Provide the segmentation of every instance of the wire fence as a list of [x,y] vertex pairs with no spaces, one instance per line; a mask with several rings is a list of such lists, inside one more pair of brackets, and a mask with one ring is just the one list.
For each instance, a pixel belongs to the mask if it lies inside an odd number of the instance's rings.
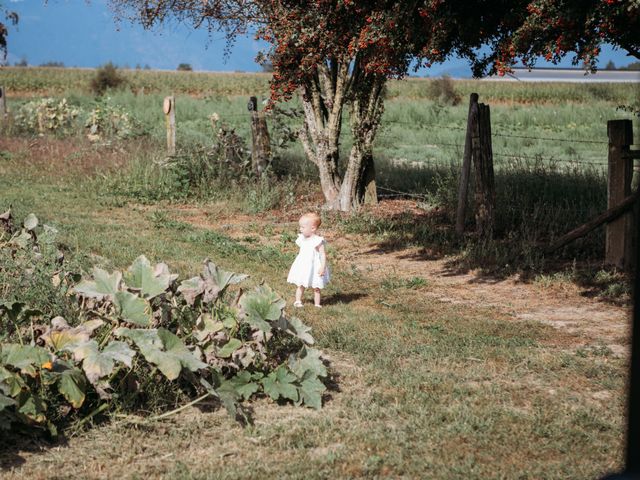
[[[604,151],[602,161],[582,158],[539,154],[519,153],[497,150],[492,152],[494,157],[516,161],[520,160],[537,165],[542,164],[546,166],[565,166],[562,168],[578,168],[582,166],[586,166],[600,170],[607,167],[606,156]],[[501,130],[501,125],[492,126],[497,129],[491,133],[492,138],[501,138],[542,142],[555,142],[591,145],[608,145],[608,141],[604,140],[577,138],[567,138],[521,134],[517,132],[505,132]],[[466,125],[434,124],[417,121],[394,119],[384,119],[383,124],[394,124],[407,126],[414,130],[425,130],[456,131],[466,134],[467,129]],[[399,165],[405,165],[411,168],[455,168],[458,162],[452,161],[447,162],[443,159],[425,158],[414,159],[416,160],[398,159],[391,159],[392,164]],[[440,142],[429,139],[429,143],[421,144],[406,144],[394,143],[394,147],[423,149],[427,148],[456,149],[460,154],[465,148],[464,143]],[[386,187],[378,186],[379,195],[383,197],[396,197],[400,196],[408,198],[427,199],[427,195],[396,190]],[[383,128],[378,134],[378,138],[395,137],[395,133]],[[226,115],[224,117],[243,118],[248,119],[252,113],[247,113]],[[271,117],[273,113],[266,113],[267,117]]]
[[[493,151],[493,156],[502,158],[530,160],[537,162],[545,162],[552,164],[589,165],[602,168],[608,167],[605,161],[602,162],[591,160],[534,154],[515,153],[498,151]],[[492,131],[491,136],[496,137],[531,140],[542,142],[561,142],[597,145],[608,145],[608,141],[583,139],[577,138],[564,138],[540,136],[524,135],[509,133],[504,133]],[[455,125],[447,125],[429,124],[400,120],[390,119],[384,121],[388,123],[410,126],[414,129],[428,129],[451,130],[466,132],[466,127]],[[464,149],[465,145],[459,143],[435,142],[431,140],[428,147],[451,147],[459,149]],[[382,135],[392,135],[388,132],[382,131]],[[416,145],[416,148],[424,148],[424,146]]]

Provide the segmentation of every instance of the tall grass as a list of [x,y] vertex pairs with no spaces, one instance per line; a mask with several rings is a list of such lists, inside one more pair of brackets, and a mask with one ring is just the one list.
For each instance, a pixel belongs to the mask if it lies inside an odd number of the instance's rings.
[[[490,259],[493,264],[541,265],[537,247],[593,216],[606,206],[607,119],[633,118],[631,114],[617,109],[618,104],[635,102],[634,84],[584,85],[577,90],[574,85],[459,81],[447,83],[447,96],[461,96],[463,101],[456,106],[442,98],[440,84],[426,79],[409,79],[402,82],[390,82],[382,124],[373,149],[381,195],[396,195],[399,191],[432,207],[437,205],[439,214],[420,225],[409,219],[387,219],[373,226],[370,219],[351,220],[365,230],[392,233],[385,236],[390,242],[426,245],[436,242],[479,261]],[[235,132],[250,149],[250,118],[246,108],[246,96],[253,94],[266,98],[268,76],[179,72],[122,71],[129,88],[108,92],[112,102],[130,111],[148,138],[157,143],[157,149],[151,149],[131,159],[128,167],[109,174],[101,186],[117,197],[144,202],[163,200],[214,199],[219,196],[234,196],[241,210],[253,212],[279,207],[290,201],[296,183],[307,186],[317,182],[317,169],[306,160],[299,143],[279,152],[272,165],[273,176],[261,183],[240,171],[230,174],[213,152],[220,125]],[[450,233],[465,135],[467,112],[466,100],[471,91],[479,92],[481,101],[491,105],[493,144],[497,199],[496,224],[496,244],[462,243]],[[68,69],[20,69],[21,77],[16,79],[16,69],[0,70],[0,80],[14,89],[63,91],[71,104],[89,111],[95,100],[82,86],[94,72]],[[165,125],[161,105],[165,93],[176,93],[178,156],[170,162],[164,162]],[[598,258],[602,250],[602,234],[597,232],[563,250],[565,258]],[[341,145],[343,166],[352,144],[346,112]],[[299,126],[300,119],[285,119],[283,123],[293,130]],[[10,97],[10,108],[16,109],[23,100]],[[209,117],[216,112],[221,120],[213,126]],[[635,122],[636,135],[640,137],[639,122]],[[46,73],[46,83],[38,83]]]

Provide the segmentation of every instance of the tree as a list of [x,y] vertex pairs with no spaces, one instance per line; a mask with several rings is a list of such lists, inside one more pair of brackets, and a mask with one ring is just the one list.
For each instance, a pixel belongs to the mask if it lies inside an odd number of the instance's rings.
[[616,66],[614,62],[611,60],[609,60],[606,65],[605,68],[607,70],[616,70]]
[[[450,21],[457,26],[459,20],[450,16],[451,11],[468,18],[468,10],[457,6],[453,0],[404,1],[376,0],[252,0],[156,0],[152,4],[145,0],[110,0],[118,15],[136,19],[148,27],[171,18],[189,21],[195,26],[205,25],[211,30],[224,30],[229,41],[253,27],[257,28],[257,37],[271,43],[271,50],[265,55],[274,68],[271,84],[271,103],[288,99],[300,92],[305,116],[300,138],[307,158],[317,166],[324,196],[329,207],[346,211],[358,206],[367,196],[375,201],[372,147],[384,108],[384,92],[387,79],[405,77],[414,61],[416,66],[442,60],[455,49],[464,55],[469,54],[473,46],[480,47],[485,33],[479,29],[465,29],[465,34],[442,39],[438,36],[444,21]],[[344,171],[339,170],[341,128],[345,106],[349,112],[350,127],[354,141]],[[440,48],[432,47],[433,40],[438,40]],[[462,44],[468,51],[460,51]]]
[[574,53],[573,63],[578,65],[581,61],[587,69],[596,70],[598,58],[602,44],[611,44],[615,47],[625,49],[629,55],[640,59],[640,0],[534,0],[520,3],[509,15],[505,15],[501,27],[492,43],[491,54],[475,64],[476,74],[487,70],[491,73],[497,72],[502,75],[518,60],[531,67],[535,64],[537,57],[542,56],[547,60],[557,63],[568,54]]
[[620,67],[621,70],[627,70],[640,71],[640,61],[635,61],[637,62],[633,62],[623,67]]
[[[622,32],[621,27],[637,25],[637,0],[315,0],[110,0],[120,15],[133,17],[148,27],[171,18],[189,21],[196,27],[205,26],[211,30],[224,31],[229,42],[253,28],[257,29],[257,37],[270,43],[271,48],[260,61],[271,61],[274,70],[271,85],[271,103],[288,99],[300,92],[305,116],[300,138],[307,158],[317,166],[324,196],[329,207],[346,211],[358,206],[373,188],[373,144],[384,108],[384,92],[388,78],[403,78],[412,67],[428,66],[454,55],[469,59],[476,75],[494,72],[504,74],[519,58],[530,66],[541,53],[554,62],[570,51],[576,51],[586,62],[593,62],[598,53],[593,44],[608,41],[633,51],[637,28]],[[341,128],[344,110],[348,110],[353,143],[344,172],[339,168]],[[561,38],[550,36],[557,30],[565,32]],[[610,12],[604,5],[613,5]]]
[[188,63],[180,63],[177,68],[178,71],[191,71],[193,70],[192,66]]
[[[4,61],[7,55],[7,45],[8,29],[6,23],[0,22],[0,53]],[[17,13],[12,11],[5,10],[4,15],[7,22],[12,25],[17,25],[19,18]],[[3,10],[3,5],[0,1],[0,10]]]

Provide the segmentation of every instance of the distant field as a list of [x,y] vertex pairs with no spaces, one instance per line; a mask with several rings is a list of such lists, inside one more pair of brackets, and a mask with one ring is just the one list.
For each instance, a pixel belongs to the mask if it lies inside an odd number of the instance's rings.
[[[511,102],[520,103],[543,102],[557,103],[572,102],[587,103],[595,101],[608,101],[628,104],[638,100],[637,84],[585,84],[577,85],[568,83],[546,84],[487,82],[476,80],[456,80],[456,88],[465,98],[472,92],[478,92],[487,102]],[[243,96],[247,95],[266,96],[269,91],[268,85],[270,74],[262,73],[225,73],[137,70],[120,70],[134,93],[186,94],[197,96]],[[89,84],[95,71],[91,69],[30,67],[2,67],[0,71],[0,83],[16,95],[59,95],[70,91],[90,93]],[[409,78],[401,81],[390,81],[388,91],[388,99],[413,99],[430,98],[429,84],[432,80],[425,78]]]
[[[454,80],[453,88],[460,101],[455,106],[443,101],[434,79],[410,78],[389,83],[382,125],[375,142],[374,153],[381,186],[393,190],[418,193],[432,191],[438,179],[428,172],[406,172],[407,168],[446,169],[456,175],[462,158],[469,94],[479,92],[481,102],[491,105],[494,162],[496,169],[504,172],[550,170],[562,174],[594,173],[603,179],[606,172],[607,144],[606,124],[609,119],[634,118],[632,114],[618,109],[619,105],[637,105],[637,85],[617,83],[580,84],[556,83],[497,82],[474,80]],[[246,107],[248,96],[253,95],[264,101],[268,96],[270,75],[261,73],[215,73],[141,70],[120,70],[127,81],[126,89],[109,92],[110,101],[124,108],[139,123],[142,132],[162,149],[165,141],[164,119],[161,107],[164,96],[173,93],[176,97],[178,148],[184,150],[211,146],[215,135],[209,118],[215,111],[223,124],[234,129],[246,145],[250,145],[250,120]],[[9,109],[14,112],[31,99],[46,96],[63,97],[86,114],[96,103],[89,86],[96,70],[61,68],[2,68],[0,72],[0,85],[6,86]],[[306,161],[299,142],[292,142],[286,151],[280,152],[273,166],[281,173],[312,178],[316,175],[315,167]],[[341,156],[346,158],[352,143],[346,112],[344,121]],[[269,128],[275,140],[284,132],[274,119],[268,119]],[[300,126],[301,118],[280,118],[292,132]],[[77,132],[83,134],[83,118],[80,114]],[[284,108],[296,108],[299,104],[295,98]],[[637,120],[634,125],[636,139],[640,138]]]

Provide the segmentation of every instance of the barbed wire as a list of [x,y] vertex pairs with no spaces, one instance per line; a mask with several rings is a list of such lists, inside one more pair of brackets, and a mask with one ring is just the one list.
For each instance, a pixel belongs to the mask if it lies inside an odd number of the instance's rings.
[[506,134],[496,133],[492,133],[492,136],[512,138],[529,139],[533,140],[554,141],[565,142],[578,143],[597,144],[601,144],[608,145],[608,141],[591,140],[571,139],[567,139],[548,137],[536,137],[520,135]]
[[[571,139],[552,137],[540,137],[521,135],[492,132],[492,136],[501,137],[526,139],[546,141],[554,141],[578,143],[597,144],[602,144],[607,145],[608,141],[597,140]],[[422,129],[431,128],[435,128],[451,130],[466,131],[466,127],[448,125],[428,124],[397,120],[385,120],[386,122],[400,124],[417,126]]]
[[[495,157],[512,158],[516,159],[520,158],[524,159],[540,161],[546,161],[550,163],[554,163],[558,162],[562,163],[581,164],[591,164],[604,167],[608,164],[600,162],[585,160],[560,158],[538,155],[516,154],[511,154],[499,151],[491,153]],[[440,147],[442,146],[447,147],[464,148],[464,144],[444,143],[432,143],[428,146],[435,147]],[[424,148],[425,146],[409,144],[399,144],[398,147],[407,147]],[[414,160],[417,162],[423,162],[420,160]]]
[[428,198],[429,196],[425,194],[420,194],[408,192],[404,192],[392,189],[386,187],[376,186],[376,190],[381,190],[391,192],[391,194],[379,194],[378,196],[384,197],[386,196],[390,197],[391,196],[396,196],[401,195],[411,197],[419,198],[424,200]]

